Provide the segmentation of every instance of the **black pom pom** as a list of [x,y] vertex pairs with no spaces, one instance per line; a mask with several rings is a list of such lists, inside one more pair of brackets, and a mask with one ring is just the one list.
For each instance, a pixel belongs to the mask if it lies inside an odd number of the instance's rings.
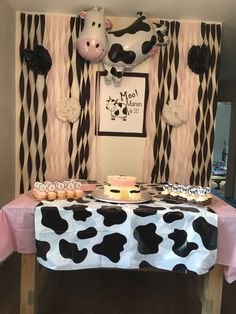
[[33,51],[29,49],[24,49],[24,55],[25,61],[30,69],[35,73],[38,74],[43,74],[43,75],[47,74],[50,69],[52,65],[52,60],[50,55],[47,49],[40,45],[36,45]]
[[190,68],[194,73],[198,74],[202,74],[208,71],[210,67],[211,63],[211,57],[210,48],[204,44],[201,46],[192,46],[189,51],[188,54],[188,64]]

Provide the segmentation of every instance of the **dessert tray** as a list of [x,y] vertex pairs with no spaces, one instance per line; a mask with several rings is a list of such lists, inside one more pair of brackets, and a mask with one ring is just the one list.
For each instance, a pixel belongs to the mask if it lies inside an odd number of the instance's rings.
[[127,199],[117,200],[110,198],[106,195],[104,194],[104,190],[102,189],[98,190],[96,190],[91,193],[90,195],[95,199],[100,201],[116,203],[127,204],[135,204],[147,202],[153,199],[152,198],[152,195],[145,191],[141,191],[141,196],[139,200],[135,200]]

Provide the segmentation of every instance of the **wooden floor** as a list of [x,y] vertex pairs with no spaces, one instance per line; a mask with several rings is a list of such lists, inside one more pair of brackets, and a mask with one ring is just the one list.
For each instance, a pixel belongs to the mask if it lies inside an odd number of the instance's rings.
[[[38,310],[38,314],[148,314],[200,314],[201,309],[195,289],[196,279],[195,277],[164,272],[140,271],[100,270],[84,270],[82,271],[64,272],[48,271],[47,281],[43,290],[39,296]],[[19,314],[20,255],[19,255],[15,254],[0,266],[0,314]],[[222,305],[222,314],[236,314],[236,283],[230,285],[225,282]]]

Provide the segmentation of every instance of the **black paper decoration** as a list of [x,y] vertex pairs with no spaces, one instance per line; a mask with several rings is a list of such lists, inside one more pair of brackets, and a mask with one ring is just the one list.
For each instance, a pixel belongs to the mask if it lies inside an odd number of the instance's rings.
[[26,62],[28,66],[34,73],[39,74],[47,74],[47,73],[50,69],[52,65],[52,60],[50,55],[47,49],[40,45],[35,46],[35,47],[33,51],[29,49],[24,49],[24,57]]
[[188,64],[190,68],[194,73],[198,74],[202,74],[208,71],[211,63],[211,55],[209,46],[207,46],[204,44],[201,46],[197,46],[193,45],[190,49],[188,53]]

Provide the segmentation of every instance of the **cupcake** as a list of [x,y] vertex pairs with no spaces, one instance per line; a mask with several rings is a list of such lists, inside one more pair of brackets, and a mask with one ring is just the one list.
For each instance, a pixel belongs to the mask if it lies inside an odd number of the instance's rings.
[[55,200],[57,196],[56,192],[52,191],[48,191],[47,194],[47,199],[50,200]]
[[189,193],[186,198],[187,198],[187,202],[190,203],[195,203],[196,198],[197,190],[196,188],[191,188],[189,191]]
[[206,187],[206,195],[208,199],[208,204],[211,203],[212,199],[212,196],[210,187]]
[[171,188],[170,190],[170,188],[168,184],[165,184],[163,187],[163,191],[161,191],[161,195],[164,196],[169,196]]
[[179,187],[177,185],[173,185],[170,192],[169,197],[172,199],[177,200],[179,195]]
[[206,205],[208,204],[208,200],[207,193],[205,189],[201,187],[200,186],[197,190],[197,196],[195,200],[196,204],[201,205]]
[[83,190],[79,189],[75,189],[74,191],[74,195],[77,199],[78,198],[82,197],[84,193]]
[[65,199],[66,197],[66,192],[64,184],[60,182],[57,182],[56,185],[56,191],[58,199]]
[[187,200],[188,193],[189,189],[188,191],[187,187],[183,186],[182,185],[180,193],[178,197],[179,200],[186,202]]
[[34,198],[39,201],[44,200],[46,199],[47,195],[47,193],[45,191],[35,190],[33,194]]
[[73,182],[71,181],[70,181],[67,186],[67,190],[66,192],[67,198],[73,198],[75,194],[74,192],[74,188],[75,186]]

